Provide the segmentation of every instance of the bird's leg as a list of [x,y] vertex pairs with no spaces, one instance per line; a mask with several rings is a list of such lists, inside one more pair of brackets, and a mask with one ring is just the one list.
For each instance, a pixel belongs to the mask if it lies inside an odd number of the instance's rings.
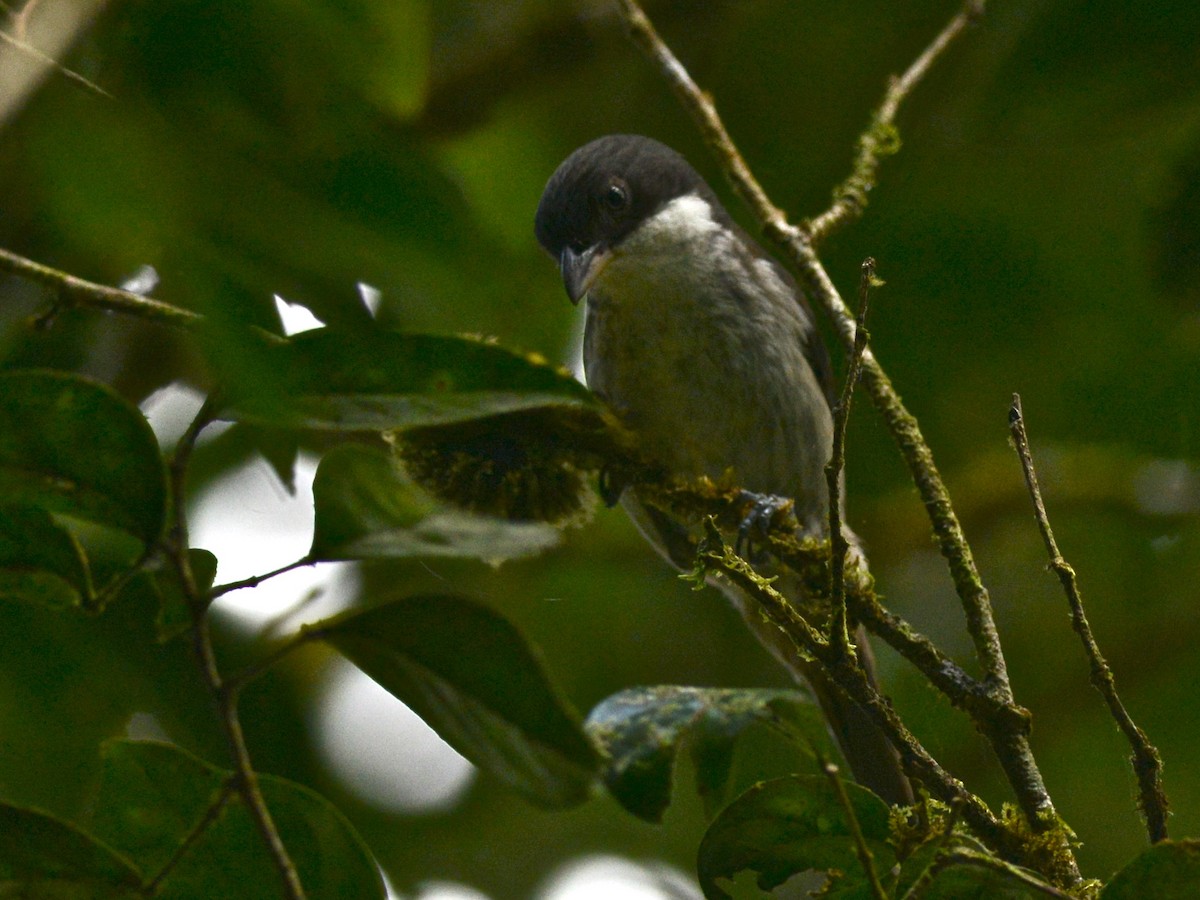
[[621,496],[631,480],[627,474],[612,466],[606,466],[600,470],[598,480],[598,490],[602,500],[608,508],[615,507],[620,500]]
[[752,504],[750,510],[742,520],[738,528],[735,552],[752,562],[756,561],[742,553],[744,548],[749,554],[754,555],[753,537],[765,537],[769,532],[776,515],[789,509],[794,505],[793,500],[778,495],[764,494],[743,490],[738,493],[738,501],[744,503],[748,502]]

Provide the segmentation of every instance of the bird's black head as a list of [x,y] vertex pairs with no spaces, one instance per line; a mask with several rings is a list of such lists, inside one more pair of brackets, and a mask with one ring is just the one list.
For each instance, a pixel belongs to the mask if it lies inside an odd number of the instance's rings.
[[595,140],[576,150],[561,164],[548,181],[536,213],[535,230],[539,243],[558,261],[569,296],[576,302],[584,291],[598,257],[615,246],[670,201],[692,193],[702,197],[723,215],[720,203],[703,179],[680,154],[654,139],[635,135],[610,135]]

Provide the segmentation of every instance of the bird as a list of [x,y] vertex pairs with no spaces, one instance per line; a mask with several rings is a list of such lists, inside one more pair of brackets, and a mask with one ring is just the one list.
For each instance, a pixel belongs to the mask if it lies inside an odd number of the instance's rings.
[[[643,456],[674,478],[735,483],[771,511],[773,501],[791,500],[802,537],[828,535],[829,496],[824,470],[832,449],[832,366],[809,307],[793,276],[732,219],[711,187],[682,155],[654,138],[612,133],[579,147],[550,176],[535,213],[535,238],[557,263],[570,302],[585,304],[583,355],[585,381],[636,438]],[[800,682],[809,684],[856,780],[891,804],[912,804],[913,794],[894,747],[861,707],[842,693],[816,663],[803,660],[776,626],[766,621],[752,598],[727,579],[709,578],[725,593],[755,636]],[[687,525],[641,500],[635,483],[619,492],[619,501],[647,541],[677,569],[693,569],[697,537]],[[873,658],[861,627],[856,636],[859,658],[874,683]],[[847,528],[847,536],[857,553],[858,540]],[[792,578],[787,589],[798,590],[798,579]]]

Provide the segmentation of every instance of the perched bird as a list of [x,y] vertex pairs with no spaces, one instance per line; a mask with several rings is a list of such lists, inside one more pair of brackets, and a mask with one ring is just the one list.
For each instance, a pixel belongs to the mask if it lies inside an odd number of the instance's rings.
[[[736,485],[765,498],[791,498],[803,534],[821,536],[828,531],[828,494],[824,472],[832,441],[830,361],[809,309],[793,278],[732,220],[708,184],[679,153],[648,137],[610,134],[572,152],[549,179],[535,215],[536,238],[558,263],[571,302],[585,301],[584,365],[587,382],[637,437],[646,457],[673,475],[687,479],[732,477]],[[730,582],[715,578],[758,638],[796,677],[810,682],[856,779],[891,803],[911,803],[912,793],[891,745],[859,706],[838,692],[817,665],[804,662],[774,625],[765,622],[755,603]],[[694,563],[695,538],[682,523],[639,501],[636,485],[622,494],[621,502],[647,540],[678,568],[689,569]],[[860,628],[859,655],[870,674],[874,664]]]

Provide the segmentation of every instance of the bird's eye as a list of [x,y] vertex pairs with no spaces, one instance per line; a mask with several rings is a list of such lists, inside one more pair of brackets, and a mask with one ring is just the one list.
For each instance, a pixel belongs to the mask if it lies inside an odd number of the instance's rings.
[[608,186],[603,195],[603,201],[606,207],[613,211],[620,211],[627,207],[629,200],[628,191],[624,184],[617,181],[614,181]]

